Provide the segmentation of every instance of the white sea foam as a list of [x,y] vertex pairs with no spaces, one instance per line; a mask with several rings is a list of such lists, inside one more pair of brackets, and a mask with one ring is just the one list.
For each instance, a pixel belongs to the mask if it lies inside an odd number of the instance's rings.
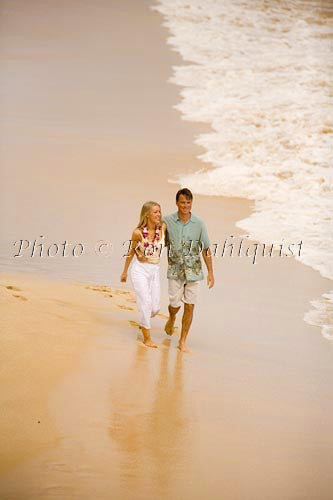
[[325,338],[329,340],[333,340],[333,292],[329,292],[331,293],[324,294],[320,300],[310,301],[314,308],[310,311],[305,314],[304,319],[309,323],[313,325],[322,327],[322,333]]
[[[301,256],[296,258],[320,272],[322,276],[333,279],[333,207],[332,184],[333,106],[332,76],[333,72],[333,19],[329,1],[291,0],[161,0],[152,8],[164,14],[164,23],[172,33],[167,42],[190,64],[175,67],[172,81],[181,87],[182,102],[175,106],[186,120],[210,123],[213,132],[200,135],[195,141],[207,151],[198,158],[212,166],[190,175],[180,175],[176,182],[190,187],[195,193],[247,198],[255,201],[255,211],[247,218],[236,223],[254,239],[271,243],[303,241]],[[322,320],[333,314],[333,294],[326,294],[314,304],[310,323],[324,325],[326,339],[333,335],[332,325]]]

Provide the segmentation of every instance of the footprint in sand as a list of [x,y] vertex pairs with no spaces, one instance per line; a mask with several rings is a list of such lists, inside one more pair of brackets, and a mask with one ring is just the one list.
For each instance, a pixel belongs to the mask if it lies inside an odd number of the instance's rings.
[[134,327],[139,328],[140,326],[138,322],[131,320],[129,320],[129,324]]
[[87,286],[84,288],[89,289],[95,291],[101,292],[105,292],[110,293],[112,291],[110,287],[103,285],[99,285],[101,286]]
[[28,299],[26,297],[15,294],[13,294],[13,297],[18,298],[24,301],[27,301]]
[[122,309],[127,310],[133,311],[136,310],[132,307],[127,306],[118,304],[116,304],[117,306],[118,307]]
[[17,291],[22,291],[21,289],[17,287],[12,285],[8,285],[8,286],[3,285],[1,286],[5,286],[5,288],[10,290]]
[[131,295],[131,292],[130,291],[120,290],[115,290],[114,293],[118,295]]
[[122,290],[118,289],[112,289],[112,288],[105,285],[101,285],[99,286],[85,286],[85,288],[91,290],[104,293],[108,293],[111,298],[112,294],[119,295],[128,295],[132,298],[127,299],[128,301],[132,301],[136,302],[131,291]]
[[130,299],[126,299],[126,301],[132,303],[136,303],[136,299],[132,298],[128,298]]
[[[100,292],[107,298],[113,298],[113,294],[115,292],[110,288],[106,286],[87,286],[84,288],[95,291]],[[113,293],[112,293],[109,292],[113,292]]]

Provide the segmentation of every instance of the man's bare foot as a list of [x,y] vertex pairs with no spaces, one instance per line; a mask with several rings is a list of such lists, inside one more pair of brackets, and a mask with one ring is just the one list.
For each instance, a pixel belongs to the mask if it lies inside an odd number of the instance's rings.
[[166,334],[172,336],[175,331],[174,324],[174,320],[172,321],[170,317],[169,318],[165,326],[164,331],[165,329]]
[[153,342],[152,341],[151,339],[148,339],[143,341],[144,345],[146,345],[148,347],[156,348],[159,346]]
[[179,344],[177,347],[181,352],[190,353],[192,352],[184,345],[186,344],[180,343]]

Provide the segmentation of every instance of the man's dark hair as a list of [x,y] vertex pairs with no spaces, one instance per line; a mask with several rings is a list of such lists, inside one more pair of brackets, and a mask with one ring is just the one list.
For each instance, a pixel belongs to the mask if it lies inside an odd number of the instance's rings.
[[187,188],[183,188],[179,190],[176,195],[176,201],[177,203],[180,196],[180,195],[184,195],[187,198],[191,200],[193,199],[193,196],[191,191]]

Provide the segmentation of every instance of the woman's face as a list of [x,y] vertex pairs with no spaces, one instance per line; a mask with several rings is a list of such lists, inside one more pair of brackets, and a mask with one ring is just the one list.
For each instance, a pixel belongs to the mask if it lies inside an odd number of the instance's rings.
[[161,219],[161,210],[159,205],[154,205],[151,209],[149,214],[148,217],[151,223],[155,224],[155,225],[160,223]]

